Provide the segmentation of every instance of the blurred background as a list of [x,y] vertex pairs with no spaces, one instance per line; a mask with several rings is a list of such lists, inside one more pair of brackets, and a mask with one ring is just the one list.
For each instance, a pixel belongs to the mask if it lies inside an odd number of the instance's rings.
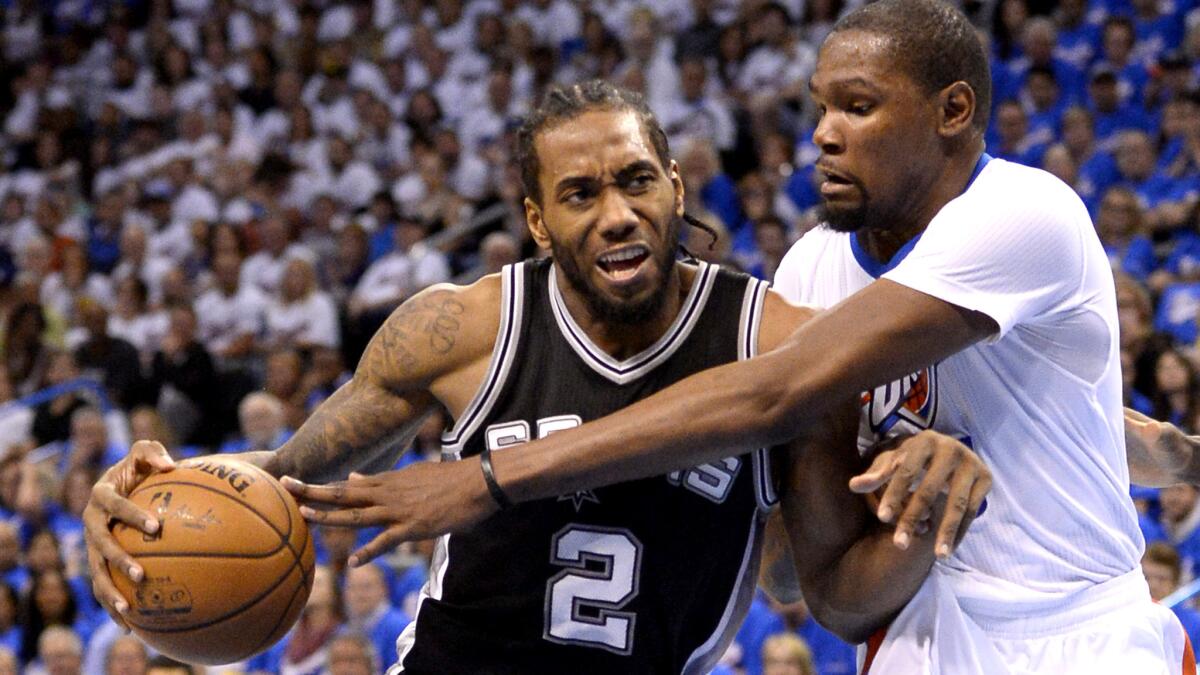
[[[700,232],[685,244],[694,255],[769,279],[791,243],[816,224],[814,108],[806,93],[817,47],[839,17],[862,0],[435,0],[0,0],[0,673],[123,674],[203,672],[157,656],[119,632],[91,598],[78,517],[97,474],[121,457],[133,437],[161,440],[176,457],[278,447],[322,400],[346,380],[372,333],[399,302],[433,282],[468,283],[537,252],[526,231],[512,141],[516,127],[549,85],[601,76],[644,93],[667,133],[687,187],[687,210],[721,232],[715,246]],[[985,0],[963,4],[991,54],[994,91],[988,153],[1046,169],[1073,186],[1087,205],[1116,273],[1127,405],[1196,432],[1200,427],[1197,315],[1200,311],[1200,4],[1195,0]],[[430,545],[406,545],[381,563],[348,572],[345,561],[359,534],[321,529],[317,585],[297,629],[265,655],[220,671],[374,673],[392,663],[395,636],[408,620],[425,577]],[[854,650],[814,624],[803,604],[781,606],[759,597],[720,673],[854,673]],[[1200,561],[1200,511],[1193,487],[1133,491],[1149,546],[1143,565],[1157,599],[1194,578]],[[400,464],[436,457],[443,418],[433,418]],[[1200,644],[1200,617],[1186,602],[1174,609]]]

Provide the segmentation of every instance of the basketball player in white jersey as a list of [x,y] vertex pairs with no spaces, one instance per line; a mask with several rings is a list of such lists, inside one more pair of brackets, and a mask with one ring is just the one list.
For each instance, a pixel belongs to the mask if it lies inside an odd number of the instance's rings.
[[[788,254],[777,279],[781,292],[793,299],[830,307],[771,354],[702,372],[609,417],[496,456],[493,472],[508,499],[522,501],[649,475],[719,458],[733,449],[783,442],[848,395],[864,392],[861,431],[866,444],[903,429],[932,428],[957,435],[974,447],[994,471],[994,490],[962,546],[952,551],[954,529],[938,532],[940,561],[909,605],[875,643],[871,673],[1179,673],[1191,655],[1182,629],[1169,611],[1152,603],[1138,567],[1143,542],[1127,492],[1130,479],[1125,452],[1115,301],[1111,271],[1086,211],[1071,189],[1046,172],[988,159],[982,150],[991,88],[986,55],[963,14],[935,0],[881,0],[845,17],[825,41],[810,86],[823,114],[815,133],[828,226],[809,234]],[[389,537],[427,536],[478,519],[494,509],[479,493],[475,462],[408,469],[389,481],[389,505],[398,514]],[[896,543],[906,545],[914,514],[906,510],[897,527]],[[907,466],[888,490],[909,483],[920,467]],[[879,517],[895,518],[885,497]],[[966,500],[954,500],[949,510],[964,512]]]

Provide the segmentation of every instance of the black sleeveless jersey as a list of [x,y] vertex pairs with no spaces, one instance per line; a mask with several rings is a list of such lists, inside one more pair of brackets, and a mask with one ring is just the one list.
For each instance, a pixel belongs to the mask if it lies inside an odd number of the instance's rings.
[[[757,451],[685,471],[517,505],[465,532],[440,539],[414,621],[398,639],[399,661],[388,673],[584,674],[589,673],[707,673],[722,655],[744,617],[756,585],[763,518],[775,500],[764,451]],[[487,376],[473,400],[443,439],[443,462],[477,454],[487,445],[495,452],[607,415],[700,370],[754,355],[766,283],[701,263],[678,317],[661,339],[638,355],[620,362],[596,348],[566,310],[550,261],[527,262],[504,268],[501,327]]]

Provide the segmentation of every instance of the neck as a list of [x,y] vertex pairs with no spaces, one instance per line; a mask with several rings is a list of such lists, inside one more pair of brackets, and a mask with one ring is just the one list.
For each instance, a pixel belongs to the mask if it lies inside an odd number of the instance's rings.
[[964,153],[947,161],[942,170],[921,189],[915,190],[912,194],[925,194],[925,199],[911,208],[908,212],[891,217],[886,228],[865,228],[857,232],[858,241],[869,255],[877,261],[888,261],[907,243],[922,233],[937,214],[946,204],[960,195],[966,188],[982,153],[982,149],[976,152]]
[[656,342],[667,330],[680,312],[683,300],[695,279],[697,268],[677,262],[667,274],[667,291],[663,304],[655,316],[636,324],[615,323],[595,317],[585,299],[575,291],[558,266],[554,268],[560,292],[569,313],[595,345],[616,359],[624,359],[641,352]]

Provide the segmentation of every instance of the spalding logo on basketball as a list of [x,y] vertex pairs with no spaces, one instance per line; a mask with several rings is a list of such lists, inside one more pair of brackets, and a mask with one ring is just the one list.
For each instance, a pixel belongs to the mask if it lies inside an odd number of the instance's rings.
[[311,588],[314,564],[313,542],[294,500],[274,479],[256,467],[234,460],[207,457],[181,462],[175,470],[151,476],[134,490],[129,499],[158,518],[161,528],[152,536],[118,523],[113,534],[145,570],[145,579],[137,586],[117,570],[110,570],[119,591],[131,602],[127,620],[134,632],[161,652],[184,661],[209,664],[235,663],[268,648],[289,630],[305,604]]

